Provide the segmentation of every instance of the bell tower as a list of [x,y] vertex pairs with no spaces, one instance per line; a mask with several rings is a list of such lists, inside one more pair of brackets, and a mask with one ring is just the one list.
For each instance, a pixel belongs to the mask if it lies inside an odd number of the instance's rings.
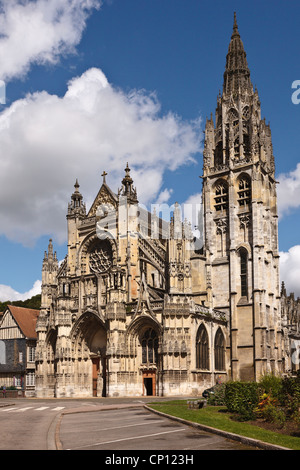
[[260,102],[257,90],[252,85],[244,46],[239,33],[235,13],[233,29],[227,55],[223,83],[223,92],[218,95],[215,116],[215,123],[212,115],[206,122],[203,158],[203,194],[205,243],[204,248],[207,260],[207,288],[210,307],[229,313],[230,319],[230,337],[231,375],[233,379],[254,380],[264,373],[280,371],[281,354],[276,345],[280,344],[279,279],[278,226],[275,169],[270,127],[261,116]]

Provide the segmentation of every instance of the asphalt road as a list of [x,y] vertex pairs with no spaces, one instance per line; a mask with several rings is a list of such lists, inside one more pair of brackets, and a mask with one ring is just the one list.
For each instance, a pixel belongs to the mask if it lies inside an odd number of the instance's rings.
[[61,421],[59,435],[61,448],[65,450],[82,450],[143,451],[161,450],[166,451],[219,450],[245,450],[250,448],[237,442],[231,441],[215,434],[208,433],[157,415],[141,406],[137,408],[127,408],[98,411],[86,412],[81,415],[77,412],[64,414]]
[[[215,434],[208,433],[174,421],[151,412],[144,408],[143,403],[147,401],[141,398],[115,399],[53,399],[45,400],[28,398],[12,400],[4,399],[0,400],[0,450],[95,450],[108,452],[113,451],[125,452],[160,451],[182,451],[187,452],[201,450],[253,450],[253,447],[249,447]],[[112,458],[117,458],[115,452]]]

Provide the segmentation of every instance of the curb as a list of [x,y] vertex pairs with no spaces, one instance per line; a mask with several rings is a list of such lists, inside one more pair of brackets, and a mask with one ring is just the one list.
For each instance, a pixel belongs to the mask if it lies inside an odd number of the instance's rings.
[[151,408],[146,405],[143,405],[146,409],[154,413],[168,418],[172,420],[177,421],[183,424],[189,425],[189,426],[222,436],[232,440],[238,441],[244,444],[264,450],[293,450],[288,448],[267,443],[262,441],[228,432],[197,423],[192,422],[187,420],[163,413],[159,411],[155,410]]

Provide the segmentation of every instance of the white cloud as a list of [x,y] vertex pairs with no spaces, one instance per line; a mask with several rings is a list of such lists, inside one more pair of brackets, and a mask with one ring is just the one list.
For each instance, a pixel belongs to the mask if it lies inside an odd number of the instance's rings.
[[286,288],[288,294],[294,291],[295,297],[300,296],[300,245],[295,245],[286,252],[280,252],[280,275],[281,281],[284,281]]
[[279,218],[281,218],[291,210],[296,209],[300,207],[300,163],[298,163],[296,169],[288,173],[282,174],[278,176],[279,185],[277,186],[278,204],[278,210]]
[[1,33],[0,44],[0,78],[5,81],[15,77],[19,78],[25,75],[33,64],[56,64],[62,55],[74,53],[76,47],[79,43],[86,25],[86,20],[93,9],[99,9],[101,5],[101,0],[16,0],[1,0],[0,5],[0,29]]
[[157,199],[156,204],[163,204],[168,202],[170,198],[172,193],[173,193],[173,189],[171,189],[165,188],[164,190],[160,192]]
[[11,287],[6,285],[1,285],[0,283],[0,301],[2,302],[9,301],[26,300],[36,295],[41,293],[41,281],[37,280],[29,291],[24,293],[20,293],[15,290]]
[[180,166],[194,161],[194,154],[201,150],[200,122],[185,122],[172,113],[160,117],[160,106],[155,95],[135,90],[127,94],[109,84],[101,69],[92,68],[70,82],[65,96],[49,95],[46,91],[33,94],[15,102],[0,114],[0,171],[1,201],[0,210],[1,226],[0,231],[10,239],[30,245],[43,234],[52,235],[59,243],[66,240],[66,219],[67,207],[77,176],[84,199],[89,207],[97,193],[102,181],[101,174],[104,169],[109,173],[106,179],[110,187],[116,192],[121,183],[127,161],[132,169],[131,174],[137,187],[139,201],[145,205],[156,199],[161,189],[165,170],[175,170]]

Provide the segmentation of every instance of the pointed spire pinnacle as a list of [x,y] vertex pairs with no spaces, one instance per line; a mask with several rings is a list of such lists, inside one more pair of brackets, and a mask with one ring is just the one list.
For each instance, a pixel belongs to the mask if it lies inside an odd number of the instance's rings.
[[233,30],[226,59],[226,65],[224,74],[223,93],[230,94],[238,94],[244,91],[253,91],[253,87],[251,83],[249,70],[243,43],[240,36],[238,29],[236,13],[234,13],[234,17]]
[[238,27],[237,23],[236,12],[234,12],[234,19],[233,30],[232,37],[238,35],[239,37]]
[[52,259],[53,255],[53,247],[52,240],[50,237],[48,247],[48,259]]
[[137,195],[136,190],[133,186],[133,180],[130,175],[130,169],[127,161],[127,164],[125,170],[125,175],[122,181],[123,188],[122,189],[122,195],[127,197],[129,201],[133,202],[137,202]]
[[79,188],[80,186],[78,182],[78,181],[77,177],[74,185],[75,191],[77,194],[79,192]]
[[80,184],[79,186],[78,180],[76,177],[76,181],[74,185],[75,190],[72,195],[71,197],[73,201],[78,201],[82,199],[82,196],[79,190]]
[[84,212],[85,214],[85,205],[82,203],[83,197],[79,190],[80,185],[79,185],[77,177],[74,186],[75,190],[71,196],[71,203],[69,203],[68,208],[68,214],[70,215],[72,211],[80,212]]

